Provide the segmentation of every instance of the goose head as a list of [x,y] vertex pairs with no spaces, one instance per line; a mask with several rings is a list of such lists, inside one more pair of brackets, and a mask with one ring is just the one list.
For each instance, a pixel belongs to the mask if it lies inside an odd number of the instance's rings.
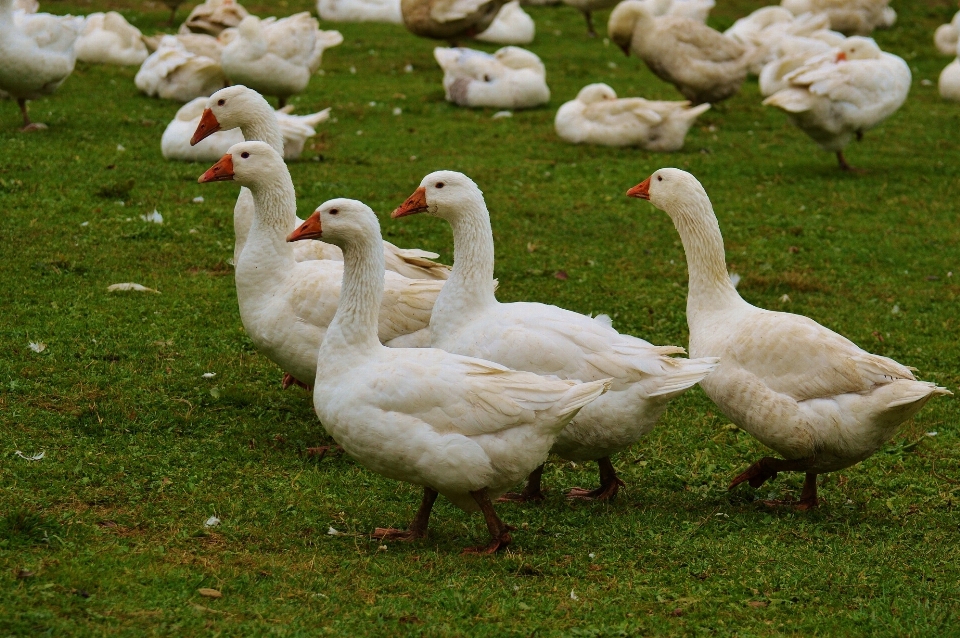
[[221,89],[208,98],[200,121],[190,143],[195,145],[207,137],[219,131],[237,128],[259,119],[271,117],[275,117],[273,110],[263,97],[257,92],[242,85],[236,85]]
[[199,183],[219,181],[234,181],[253,190],[287,176],[287,169],[281,156],[268,144],[256,141],[234,144],[221,159],[198,179]]
[[390,215],[394,219],[414,214],[425,212],[429,215],[452,221],[466,209],[475,207],[478,201],[482,206],[483,200],[482,192],[470,178],[459,172],[443,170],[434,172],[426,176],[413,194]]
[[608,34],[611,40],[623,50],[625,55],[629,56],[632,39],[637,26],[650,22],[653,18],[647,5],[640,0],[625,0],[617,5],[611,13],[608,22]]
[[368,206],[357,200],[338,198],[322,203],[307,220],[287,236],[287,241],[291,242],[309,239],[322,239],[343,248],[345,244],[356,244],[374,235],[379,235],[379,224],[375,214]]
[[840,51],[837,55],[836,61],[847,60],[861,60],[878,59],[882,57],[883,52],[872,38],[860,36],[852,36],[845,39],[840,46]]
[[664,211],[673,218],[679,215],[690,214],[698,208],[695,204],[701,204],[703,200],[709,201],[705,191],[700,183],[691,173],[675,168],[661,168],[645,180],[627,191],[627,196],[648,200],[657,208]]
[[614,90],[608,85],[601,83],[597,83],[584,86],[577,95],[577,101],[587,104],[600,103],[598,102],[616,100],[617,96]]

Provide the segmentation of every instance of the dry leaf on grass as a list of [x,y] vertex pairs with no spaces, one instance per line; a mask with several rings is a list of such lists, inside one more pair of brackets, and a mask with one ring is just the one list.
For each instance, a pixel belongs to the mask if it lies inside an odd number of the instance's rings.
[[111,285],[107,288],[108,292],[126,291],[147,292],[151,292],[159,294],[159,291],[136,283],[129,282],[127,283],[119,283]]
[[199,588],[198,592],[201,596],[216,599],[222,598],[222,593],[218,590],[210,588]]

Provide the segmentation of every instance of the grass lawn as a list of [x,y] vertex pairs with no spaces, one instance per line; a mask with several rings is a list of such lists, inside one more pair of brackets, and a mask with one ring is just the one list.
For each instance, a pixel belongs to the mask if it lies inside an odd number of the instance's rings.
[[[180,105],[144,97],[132,83],[137,69],[80,65],[55,96],[31,103],[31,112],[50,130],[21,135],[16,104],[0,101],[0,484],[0,635],[570,635],[959,635],[960,617],[958,405],[956,398],[934,399],[886,448],[858,466],[823,478],[824,506],[812,513],[769,511],[754,498],[798,495],[803,476],[787,474],[759,490],[726,491],[728,480],[768,451],[726,420],[698,388],[675,401],[654,433],[613,462],[628,487],[612,505],[566,502],[564,491],[596,482],[596,465],[550,462],[543,478],[550,496],[543,505],[498,507],[505,521],[518,527],[508,552],[489,558],[460,556],[461,547],[487,539],[482,521],[439,500],[427,542],[381,546],[367,536],[376,526],[405,526],[419,502],[419,489],[371,475],[347,457],[309,458],[305,448],[330,443],[302,390],[280,391],[280,370],[254,351],[240,324],[230,266],[235,185],[195,183],[207,165],[164,162],[159,135]],[[621,94],[678,100],[678,94],[612,45],[586,37],[581,15],[569,8],[533,8],[538,37],[530,48],[544,60],[553,97],[549,106],[493,121],[491,110],[463,110],[445,102],[431,43],[392,25],[338,25],[346,42],[324,54],[324,71],[294,103],[301,114],[332,105],[334,115],[291,168],[302,217],[333,196],[360,198],[380,213],[385,238],[399,245],[436,251],[450,264],[453,243],[446,223],[425,216],[394,222],[387,217],[429,171],[446,168],[467,172],[485,191],[497,241],[500,300],[539,300],[586,313],[609,313],[620,330],[663,344],[686,344],[686,263],[668,216],[623,193],[662,165],[686,168],[701,180],[714,202],[742,295],[756,305],[806,314],[868,349],[920,368],[919,376],[956,390],[960,382],[960,223],[960,107],[940,101],[935,80],[949,59],[936,56],[931,33],[956,10],[954,2],[900,2],[897,27],[875,35],[882,47],[904,57],[913,69],[914,87],[903,109],[846,153],[866,174],[849,176],[778,112],[761,106],[756,81],[699,119],[682,152],[669,155],[563,144],[552,131],[554,111],[588,82],[607,81]],[[45,2],[57,14],[118,8],[147,34],[159,30],[167,9],[130,0]],[[724,29],[761,2],[719,0],[711,24]],[[260,2],[246,6],[262,16],[311,9],[307,0]],[[138,281],[162,294],[107,293],[108,284]],[[139,220],[156,208],[164,216],[162,226]],[[15,456],[15,451],[46,453],[37,463]],[[220,589],[223,598],[202,597],[198,588]]]

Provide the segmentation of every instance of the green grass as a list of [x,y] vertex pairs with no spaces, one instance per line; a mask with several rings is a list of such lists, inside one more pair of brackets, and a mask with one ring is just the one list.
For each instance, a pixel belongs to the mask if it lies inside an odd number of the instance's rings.
[[[752,489],[725,490],[729,479],[767,451],[728,422],[697,389],[676,400],[653,435],[613,461],[628,487],[613,505],[567,503],[563,491],[596,481],[595,466],[550,463],[544,478],[550,498],[541,506],[500,506],[502,517],[518,528],[509,552],[491,558],[461,557],[461,547],[485,540],[482,521],[439,502],[428,541],[382,548],[367,535],[375,526],[407,524],[420,498],[414,487],[381,479],[343,456],[312,460],[304,449],[329,442],[304,392],[279,390],[279,369],[256,353],[241,327],[231,278],[233,185],[195,183],[207,166],[164,162],[159,153],[159,136],[179,105],[143,97],[132,84],[136,69],[80,66],[55,96],[32,103],[32,112],[50,130],[21,135],[15,104],[0,102],[0,314],[0,634],[5,635],[633,635],[959,635],[960,622],[958,401],[935,399],[875,457],[823,480],[824,507],[813,513],[772,512],[755,503]],[[946,2],[895,3],[901,18],[894,30],[875,34],[882,47],[905,57],[915,73],[913,91],[901,111],[848,150],[848,159],[869,172],[846,176],[779,112],[761,107],[756,82],[699,120],[682,152],[670,155],[562,144],[552,130],[555,109],[589,82],[608,81],[620,94],[676,99],[676,92],[612,46],[585,37],[581,16],[569,8],[533,8],[539,34],[532,48],[547,65],[551,105],[501,120],[445,104],[431,44],[390,25],[339,25],[346,43],[324,55],[324,71],[294,103],[300,113],[332,105],[334,116],[291,169],[301,216],[335,195],[362,199],[380,213],[386,239],[453,257],[448,227],[428,217],[392,222],[387,216],[432,169],[465,171],[483,188],[492,212],[501,300],[535,300],[614,317],[619,329],[659,343],[685,344],[686,267],[679,240],[667,216],[623,193],[660,166],[678,166],[696,174],[713,199],[743,296],[758,305],[806,314],[871,350],[919,368],[921,377],[955,389],[960,383],[959,108],[937,98],[936,77],[949,60],[936,56],[931,33],[956,10]],[[155,32],[167,12],[159,4],[142,14],[140,2],[74,2],[45,4],[59,13],[120,6],[145,32]],[[711,23],[722,28],[760,3],[721,0]],[[796,496],[802,477],[783,474],[758,495]],[[107,285],[131,280],[162,294],[108,294]],[[249,7],[265,15],[311,8],[299,1]],[[138,220],[156,207],[165,216],[162,227]],[[222,599],[200,598],[200,587],[219,588]],[[210,531],[202,523],[214,513],[224,522]],[[13,455],[46,451],[37,463]],[[40,355],[27,348],[31,340],[47,343]]]

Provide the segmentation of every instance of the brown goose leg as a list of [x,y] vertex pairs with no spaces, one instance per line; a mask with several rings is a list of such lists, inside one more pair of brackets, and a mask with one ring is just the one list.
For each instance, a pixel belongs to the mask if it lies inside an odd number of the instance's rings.
[[529,502],[534,501],[539,502],[544,500],[545,496],[541,489],[541,478],[545,465],[541,465],[530,474],[523,490],[519,493],[509,493],[505,494],[498,499],[498,502]]
[[486,547],[469,547],[463,550],[463,554],[492,554],[509,545],[512,541],[509,531],[511,528],[499,519],[485,489],[483,489],[470,493],[479,506],[483,515],[492,539]]
[[384,540],[412,541],[418,539],[425,538],[427,534],[428,524],[433,505],[439,493],[428,487],[424,487],[424,493],[421,504],[412,522],[407,530],[401,530],[393,528],[378,528],[373,532],[372,537],[377,539]]
[[804,511],[817,508],[819,504],[819,500],[817,496],[817,474],[806,473],[804,484],[799,501],[766,500],[761,502],[765,505],[773,507],[779,507],[783,506],[792,507],[797,510]]
[[288,373],[284,373],[282,380],[282,389],[285,390],[294,385],[302,388],[308,391],[312,391],[312,386],[306,384],[300,381]]
[[588,490],[584,488],[574,488],[569,491],[566,497],[573,499],[596,500],[611,500],[616,497],[620,487],[625,485],[623,481],[619,479],[609,457],[604,457],[598,460],[600,479],[600,487],[593,490]]
[[278,109],[283,109],[286,105],[287,98],[285,97],[278,97]]
[[18,98],[17,102],[22,114],[23,120],[23,126],[20,130],[23,132],[28,132],[46,129],[46,125],[42,123],[33,123],[30,119],[27,107],[27,100],[22,98]]
[[774,479],[779,472],[790,471],[805,471],[813,462],[815,457],[795,460],[784,460],[771,457],[763,457],[734,479],[727,489],[731,490],[742,482],[748,481],[752,487],[759,488],[768,480]]

